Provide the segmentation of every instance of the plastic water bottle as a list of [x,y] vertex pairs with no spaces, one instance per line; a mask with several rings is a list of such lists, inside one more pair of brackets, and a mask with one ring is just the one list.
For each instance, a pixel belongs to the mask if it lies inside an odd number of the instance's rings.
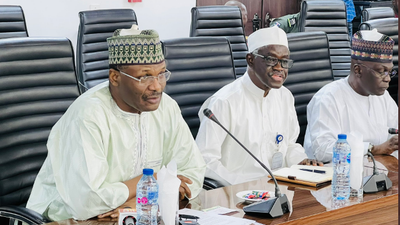
[[136,196],[137,200],[137,205],[136,203],[138,222],[137,220],[137,225],[157,225],[158,207],[158,192],[159,188],[157,183],[153,175],[153,169],[149,169],[145,168],[143,171],[143,176],[140,180],[137,185],[137,192]]
[[333,168],[332,191],[332,197],[334,201],[341,200],[348,200],[350,195],[350,166],[351,150],[350,146],[347,141],[347,134],[338,134],[338,140],[334,146],[333,151],[333,160],[332,158]]

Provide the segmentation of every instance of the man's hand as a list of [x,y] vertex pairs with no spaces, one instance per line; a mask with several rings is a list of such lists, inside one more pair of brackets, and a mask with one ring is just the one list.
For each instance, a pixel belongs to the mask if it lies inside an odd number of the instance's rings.
[[181,180],[181,182],[179,190],[179,201],[183,200],[185,198],[185,194],[188,198],[191,198],[191,192],[187,184],[192,184],[193,182],[188,178],[184,176],[180,175],[176,176]]
[[130,208],[135,209],[136,207],[136,198],[133,198],[127,201],[122,205],[118,207],[118,208],[97,216],[99,220],[100,219],[107,218],[107,217],[114,218],[118,218],[119,214],[119,209]]
[[299,164],[298,162],[298,165],[307,165],[317,166],[321,166],[325,165],[321,162],[314,159],[306,159],[302,160]]
[[372,151],[371,151],[373,155],[388,155],[392,154],[395,150],[398,150],[398,135],[395,135],[385,142],[379,145],[375,145],[372,149]]

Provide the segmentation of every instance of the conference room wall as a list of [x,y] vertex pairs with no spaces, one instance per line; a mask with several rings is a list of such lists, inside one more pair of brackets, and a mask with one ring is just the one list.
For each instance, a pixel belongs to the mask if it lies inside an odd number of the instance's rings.
[[128,0],[0,0],[0,5],[20,5],[24,11],[29,36],[34,37],[44,37],[48,36],[59,37],[68,37],[71,41],[76,52],[76,46],[79,21],[78,12],[87,10],[98,9],[132,8],[136,13],[140,29],[154,29],[158,31],[162,40],[176,38],[189,37],[190,24],[191,18],[191,8],[195,6],[197,0],[144,0],[138,3],[129,3]]

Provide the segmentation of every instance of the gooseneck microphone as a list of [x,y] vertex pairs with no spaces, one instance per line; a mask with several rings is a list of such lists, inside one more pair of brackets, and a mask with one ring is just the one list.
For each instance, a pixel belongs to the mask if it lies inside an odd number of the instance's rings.
[[389,134],[398,134],[398,129],[393,128],[389,128],[388,131]]
[[372,153],[368,152],[367,155],[372,158],[373,164],[373,174],[369,176],[363,178],[363,192],[366,193],[375,193],[375,192],[387,190],[392,187],[392,181],[383,173],[379,173],[377,167],[376,168],[376,163]]
[[275,184],[275,198],[270,198],[267,200],[252,204],[243,208],[244,212],[248,214],[265,215],[269,216],[273,218],[281,216],[284,214],[289,212],[289,203],[285,194],[281,194],[279,187],[275,178],[271,171],[251,152],[239,141],[221,124],[215,116],[210,109],[207,108],[203,110],[203,114],[211,120],[217,124],[230,136],[248,153],[269,173],[273,180]]

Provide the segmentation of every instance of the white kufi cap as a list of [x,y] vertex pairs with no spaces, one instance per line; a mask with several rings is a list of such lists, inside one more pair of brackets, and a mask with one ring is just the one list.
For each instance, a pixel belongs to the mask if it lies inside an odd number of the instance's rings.
[[260,29],[252,33],[248,38],[248,44],[249,52],[252,52],[258,48],[270,45],[282,45],[287,47],[288,49],[288,42],[286,33],[280,28],[276,26]]

